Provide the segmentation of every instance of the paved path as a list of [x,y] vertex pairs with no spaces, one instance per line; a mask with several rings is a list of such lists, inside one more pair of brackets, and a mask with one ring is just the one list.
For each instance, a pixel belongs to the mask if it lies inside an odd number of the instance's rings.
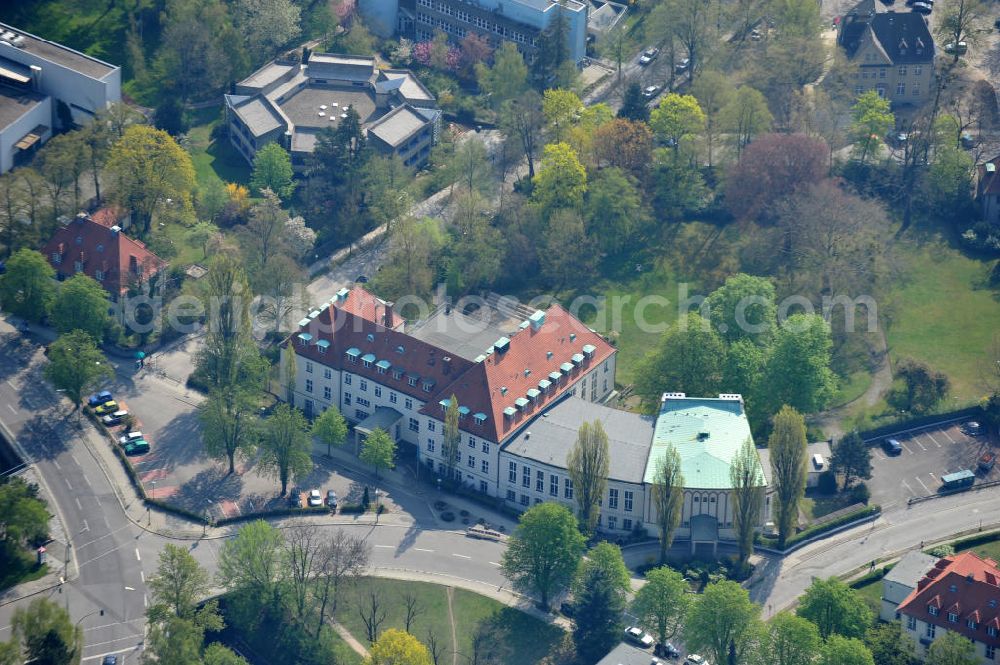
[[888,348],[884,328],[880,325],[879,329],[873,337],[874,347],[871,352],[877,367],[872,376],[872,382],[864,393],[850,402],[820,414],[814,419],[814,424],[818,425],[828,437],[839,438],[844,434],[842,424],[845,417],[850,414],[857,407],[871,407],[878,403],[882,396],[888,392],[892,385],[893,379],[892,369],[889,360]]

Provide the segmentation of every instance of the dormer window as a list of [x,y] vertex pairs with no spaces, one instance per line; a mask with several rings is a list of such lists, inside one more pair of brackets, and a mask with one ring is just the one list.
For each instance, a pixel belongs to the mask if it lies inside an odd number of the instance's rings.
[[997,628],[993,626],[989,626],[987,629],[987,632],[990,637],[997,637]]
[[958,619],[958,615],[956,613],[950,612],[949,612],[947,616],[949,622],[953,623],[957,623]]
[[57,252],[54,252],[51,254],[52,262],[56,264],[61,264],[62,259],[61,254]]
[[977,628],[977,624],[976,624],[975,620],[974,620],[970,618],[967,622],[967,627],[974,630]]
[[78,273],[83,271],[83,263],[80,261],[75,261],[74,264],[74,268],[75,272],[79,272]]
[[932,616],[937,616],[939,611],[937,607],[933,605],[929,605],[928,608],[928,614]]
[[408,385],[414,388],[417,384],[417,377],[411,376],[409,377],[408,378]]
[[397,370],[393,370],[393,378],[397,380],[399,380],[403,378],[403,371],[401,370],[395,369]]

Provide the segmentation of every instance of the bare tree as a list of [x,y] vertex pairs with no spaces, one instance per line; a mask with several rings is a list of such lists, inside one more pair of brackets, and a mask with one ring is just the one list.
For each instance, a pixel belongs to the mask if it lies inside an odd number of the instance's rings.
[[500,119],[501,130],[507,140],[514,140],[519,142],[525,158],[528,163],[529,179],[533,179],[535,174],[534,163],[539,147],[542,142],[541,132],[544,126],[544,117],[542,111],[541,96],[536,92],[531,91],[523,95],[518,99],[505,102],[501,110]]
[[419,597],[411,591],[406,591],[402,596],[403,603],[405,631],[412,634],[412,626],[416,618],[420,615],[424,613],[425,609],[424,605],[420,602]]
[[956,47],[953,52],[953,62],[957,62],[960,56],[957,46],[961,41],[976,43],[980,41],[980,36],[984,31],[980,30],[981,24],[991,11],[984,0],[950,0],[945,4],[943,15],[940,20],[937,32],[938,37],[941,42],[952,44]]
[[305,618],[307,601],[312,580],[316,572],[323,553],[324,544],[316,526],[302,521],[295,521],[285,530],[284,553],[288,568],[293,607],[300,621]]
[[491,619],[484,619],[477,625],[472,637],[469,654],[467,658],[469,665],[501,665],[506,662],[509,655],[509,650],[506,637]]
[[375,585],[370,583],[359,604],[359,614],[365,626],[368,641],[373,644],[377,641],[381,626],[385,621],[387,614],[381,592]]
[[424,643],[430,653],[433,665],[443,665],[443,661],[446,651],[444,643],[440,639],[438,635],[432,628],[428,630]]
[[349,535],[342,530],[337,530],[331,539],[324,544],[316,566],[317,579],[315,589],[315,593],[320,603],[317,637],[321,629],[326,615],[335,616],[339,597],[346,584],[350,583],[368,567],[372,548],[363,538]]

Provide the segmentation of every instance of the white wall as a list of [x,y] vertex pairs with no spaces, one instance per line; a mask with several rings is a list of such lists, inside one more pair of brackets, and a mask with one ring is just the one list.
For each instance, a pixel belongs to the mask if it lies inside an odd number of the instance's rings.
[[52,136],[51,131],[53,111],[53,101],[50,96],[38,104],[30,111],[0,132],[0,173],[5,173],[12,168],[15,156],[18,150],[13,146],[39,124],[51,129],[42,137],[42,142],[46,141]]

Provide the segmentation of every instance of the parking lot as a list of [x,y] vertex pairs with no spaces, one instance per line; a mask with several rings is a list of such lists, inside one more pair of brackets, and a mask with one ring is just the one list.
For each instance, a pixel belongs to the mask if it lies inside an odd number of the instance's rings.
[[1000,479],[1000,466],[996,466],[986,474],[977,470],[977,460],[985,450],[995,451],[996,445],[988,436],[971,437],[961,431],[962,420],[927,427],[886,437],[896,439],[903,448],[899,455],[888,456],[881,446],[883,438],[875,442],[872,449],[872,478],[868,483],[871,493],[871,501],[882,506],[883,511],[896,510],[906,507],[908,498],[936,494],[941,486],[941,475],[968,469],[977,473],[976,483]]

